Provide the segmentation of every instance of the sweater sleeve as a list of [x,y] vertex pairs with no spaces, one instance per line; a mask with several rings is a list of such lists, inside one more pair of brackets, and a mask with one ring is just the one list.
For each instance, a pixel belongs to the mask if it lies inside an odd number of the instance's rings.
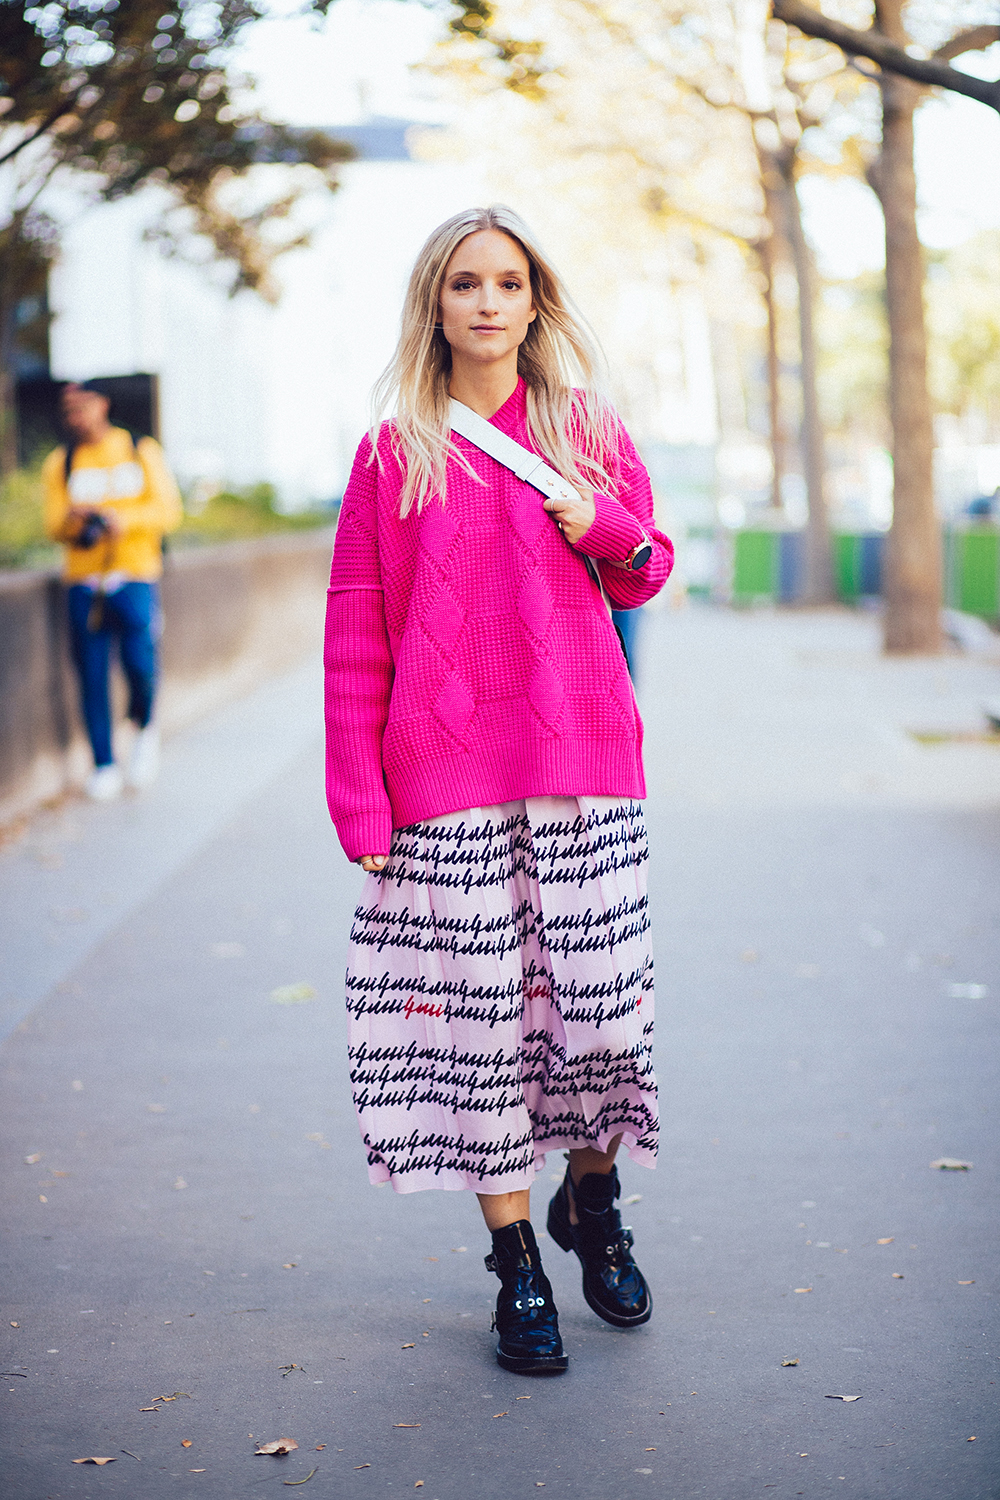
[[326,743],[326,785],[328,806],[344,851],[352,862],[366,855],[389,853],[393,815],[382,771],[382,745],[394,675],[394,665],[385,621],[378,549],[377,496],[378,466],[371,459],[371,445],[366,437],[359,448],[340,512],[328,592],[324,654]]
[[[653,526],[653,498],[648,473],[624,428],[619,423],[618,484],[618,498],[595,493],[596,516],[593,524],[573,548],[595,561],[607,594],[615,608],[635,609],[659,593],[673,568],[674,552],[671,540]],[[645,535],[653,545],[652,556],[642,569],[634,572],[615,567],[612,563],[623,561]]]

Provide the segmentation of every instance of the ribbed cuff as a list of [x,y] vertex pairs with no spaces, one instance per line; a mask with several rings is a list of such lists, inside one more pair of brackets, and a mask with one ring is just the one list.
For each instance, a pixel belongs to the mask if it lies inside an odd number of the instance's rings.
[[335,820],[338,837],[349,860],[355,862],[365,856],[379,854],[388,854],[390,850],[393,821],[387,798],[385,810],[364,812],[339,816]]
[[577,543],[573,544],[575,550],[587,556],[603,560],[622,562],[641,541],[645,533],[641,524],[633,514],[619,502],[598,492],[595,496],[596,515],[594,523]]

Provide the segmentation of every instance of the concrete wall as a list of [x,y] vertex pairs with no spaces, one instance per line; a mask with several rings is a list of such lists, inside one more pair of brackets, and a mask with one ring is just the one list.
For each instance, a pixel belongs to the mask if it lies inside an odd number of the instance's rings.
[[[321,650],[325,598],[334,529],[325,529],[175,553],[169,558],[163,584],[165,624],[158,719],[167,734],[254,687],[261,679]],[[82,784],[92,764],[78,709],[77,685],[68,654],[63,587],[50,572],[0,572],[0,828],[47,800]],[[116,699],[120,716],[124,696],[117,682]]]

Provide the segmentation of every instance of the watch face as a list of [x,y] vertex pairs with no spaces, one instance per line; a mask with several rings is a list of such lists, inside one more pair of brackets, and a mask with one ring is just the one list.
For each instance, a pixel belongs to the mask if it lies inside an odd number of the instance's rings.
[[634,571],[638,570],[645,566],[651,558],[653,549],[650,543],[646,542],[638,547],[633,556],[631,564],[631,570]]

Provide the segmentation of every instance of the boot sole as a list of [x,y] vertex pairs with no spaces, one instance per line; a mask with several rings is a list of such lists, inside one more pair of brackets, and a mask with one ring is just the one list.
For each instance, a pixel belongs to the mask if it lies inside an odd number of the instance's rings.
[[535,1359],[528,1357],[507,1356],[498,1349],[496,1355],[497,1363],[503,1368],[514,1373],[530,1375],[536,1374],[543,1375],[564,1373],[568,1367],[568,1355]]
[[588,1289],[586,1279],[586,1268],[573,1243],[571,1227],[555,1214],[554,1207],[559,1195],[550,1204],[547,1220],[547,1232],[557,1245],[566,1252],[575,1251],[583,1272],[583,1295],[588,1305],[601,1319],[614,1326],[622,1328],[631,1328],[641,1326],[650,1320],[653,1308],[652,1297],[647,1288],[648,1304],[646,1310],[640,1315],[628,1317],[612,1313],[601,1306],[591,1295]]

